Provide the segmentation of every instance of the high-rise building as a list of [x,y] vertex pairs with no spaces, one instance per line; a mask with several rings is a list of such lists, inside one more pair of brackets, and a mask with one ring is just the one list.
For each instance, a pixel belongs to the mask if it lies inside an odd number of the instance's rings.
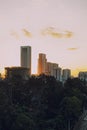
[[49,75],[49,77],[52,73],[51,69],[52,71],[52,63],[51,62],[47,62],[46,71],[47,75]]
[[46,74],[46,69],[47,63],[46,54],[40,53],[39,52],[38,65],[38,74]]
[[21,67],[24,67],[29,69],[30,71],[30,75],[31,73],[31,47],[29,46],[21,46]]
[[59,66],[58,68],[54,69],[54,76],[58,81],[62,81],[62,70]]
[[46,54],[41,53],[39,54],[38,63],[38,74],[43,74],[51,76],[54,76],[57,80],[61,80],[61,77],[60,79],[61,75],[61,71],[58,67],[58,64],[56,63],[47,62],[46,55]]
[[50,75],[55,77],[54,74],[55,76],[55,71],[58,67],[58,64],[56,63],[47,62],[47,70],[46,68],[47,75]]
[[87,81],[87,71],[85,72],[79,72],[78,77],[80,79],[83,81]]
[[58,64],[56,63],[52,63],[51,73],[52,71],[51,75],[55,77],[57,80],[57,74]]
[[54,76],[58,81],[62,81],[62,69],[57,65],[59,64],[55,63],[47,62],[47,66],[46,73],[47,75]]
[[72,77],[71,76],[71,70],[69,69],[63,69],[62,74],[62,79],[64,83],[68,78]]

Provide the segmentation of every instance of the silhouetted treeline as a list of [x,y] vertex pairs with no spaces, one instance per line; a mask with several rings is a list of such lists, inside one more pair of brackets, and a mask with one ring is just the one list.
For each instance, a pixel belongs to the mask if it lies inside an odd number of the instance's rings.
[[0,130],[68,130],[69,128],[73,129],[74,126],[78,120],[83,111],[83,109],[86,109],[87,105],[87,87],[84,82],[83,82],[77,78],[69,79],[63,84],[55,79],[55,78],[51,76],[41,75],[39,76],[34,76],[30,77],[28,81],[24,81],[18,76],[12,78],[7,80],[5,79],[1,81],[0,82]]

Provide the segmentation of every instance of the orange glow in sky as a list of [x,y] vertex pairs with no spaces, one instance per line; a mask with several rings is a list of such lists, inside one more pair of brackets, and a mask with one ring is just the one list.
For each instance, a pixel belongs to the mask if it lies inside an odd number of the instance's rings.
[[38,54],[41,53],[45,53],[48,61],[56,63],[58,63],[60,67],[72,69],[72,73],[73,75],[77,75],[79,71],[87,71],[87,0],[12,0],[7,0],[9,1],[3,0],[0,4],[0,70],[1,70],[6,66],[20,66],[20,46],[27,45],[31,46],[32,48],[32,73],[36,73],[37,71],[37,64]]

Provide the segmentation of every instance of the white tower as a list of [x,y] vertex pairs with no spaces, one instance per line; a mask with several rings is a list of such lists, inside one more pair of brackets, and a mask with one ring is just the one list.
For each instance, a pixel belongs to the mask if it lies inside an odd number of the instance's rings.
[[21,46],[21,67],[24,67],[29,69],[30,71],[30,75],[31,73],[31,47],[29,46]]

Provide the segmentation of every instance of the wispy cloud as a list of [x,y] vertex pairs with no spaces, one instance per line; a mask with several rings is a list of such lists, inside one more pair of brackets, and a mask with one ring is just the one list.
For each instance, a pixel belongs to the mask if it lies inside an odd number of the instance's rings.
[[25,36],[31,38],[32,36],[31,32],[30,32],[26,29],[22,29],[23,32]]
[[15,31],[11,31],[10,35],[11,34],[14,38],[16,38],[18,41],[20,38],[19,34]]
[[69,51],[74,51],[78,49],[79,48],[73,48],[75,47],[71,48],[68,48]]
[[73,32],[66,30],[68,31],[60,31],[57,29],[53,27],[50,27],[46,28],[42,30],[41,31],[41,35],[46,36],[51,36],[55,38],[71,38],[73,36]]
[[67,38],[71,38],[73,36],[73,32],[69,31],[65,31],[65,37]]

